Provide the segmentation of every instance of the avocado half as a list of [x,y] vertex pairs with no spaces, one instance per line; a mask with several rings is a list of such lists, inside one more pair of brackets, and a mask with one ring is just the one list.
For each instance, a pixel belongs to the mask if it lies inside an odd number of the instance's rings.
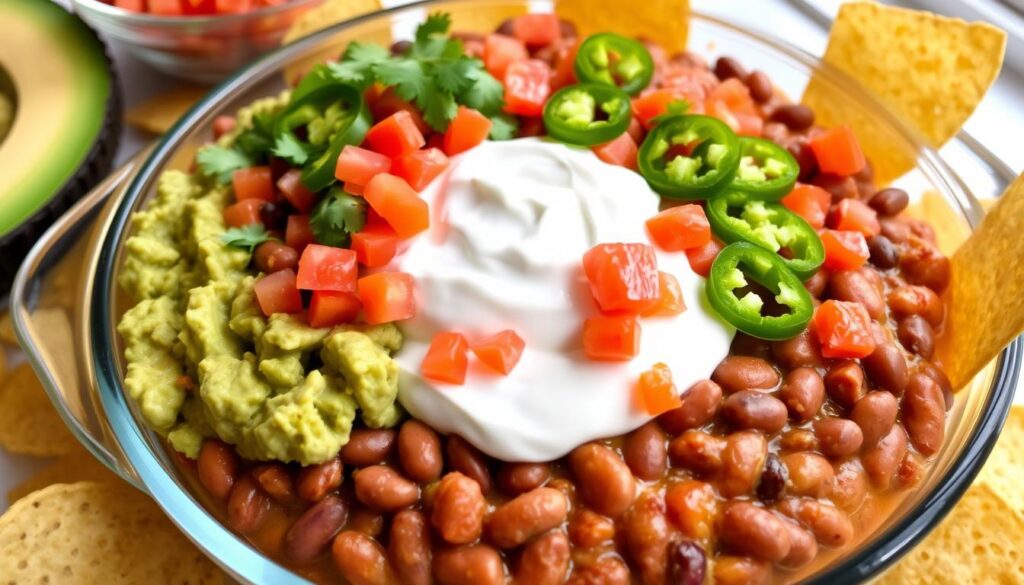
[[0,37],[0,297],[5,296],[23,258],[44,230],[111,170],[120,134],[121,98],[115,74],[102,42],[80,19],[49,0],[1,0],[0,17],[4,32]]

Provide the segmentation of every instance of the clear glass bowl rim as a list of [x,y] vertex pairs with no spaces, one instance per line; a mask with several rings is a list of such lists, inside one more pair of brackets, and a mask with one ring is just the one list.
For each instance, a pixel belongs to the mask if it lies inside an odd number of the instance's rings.
[[207,25],[224,26],[288,12],[300,8],[319,4],[324,0],[288,0],[283,4],[267,6],[248,12],[237,14],[206,16],[160,16],[147,13],[138,13],[123,9],[99,0],[71,0],[72,4],[79,9],[123,26],[139,26],[170,29],[183,28],[199,28]]
[[[101,401],[111,427],[130,463],[150,494],[180,528],[225,569],[238,578],[252,582],[295,582],[303,579],[263,555],[227,529],[169,475],[148,445],[121,389],[117,364],[115,331],[105,325],[111,323],[111,301],[116,269],[117,249],[135,201],[145,194],[148,184],[193,126],[206,120],[220,101],[244,89],[271,69],[279,69],[294,55],[339,33],[377,19],[386,19],[405,12],[429,8],[435,0],[423,0],[350,19],[269,53],[216,87],[166,134],[134,176],[116,211],[102,245],[90,310],[93,359]],[[1001,353],[997,361],[991,387],[980,414],[960,453],[955,456],[947,475],[910,510],[886,530],[813,576],[808,582],[826,584],[860,584],[895,562],[945,517],[971,483],[993,447],[1009,411],[1024,357],[1024,338],[1017,338]],[[955,185],[968,199],[956,201],[962,214],[974,225],[981,216],[979,204],[933,149],[926,147],[915,131],[908,128],[854,80],[796,46],[718,18],[696,12],[691,16],[761,42],[843,87],[851,96],[868,104],[920,148],[919,156],[941,173],[939,179]],[[487,6],[488,0],[453,0],[460,3]],[[97,0],[73,0],[79,3],[98,4]]]

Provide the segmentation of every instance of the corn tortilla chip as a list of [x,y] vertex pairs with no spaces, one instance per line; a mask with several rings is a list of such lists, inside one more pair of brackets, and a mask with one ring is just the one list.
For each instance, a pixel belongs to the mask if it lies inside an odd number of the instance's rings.
[[1015,405],[1012,409],[996,445],[976,481],[989,487],[1020,514],[1024,515],[1024,492],[1021,487],[1024,480],[1024,406]]
[[[843,4],[831,30],[829,42],[823,60],[856,79],[886,102],[892,110],[910,123],[933,146],[938,147],[954,136],[977,106],[1000,71],[1007,36],[1003,31],[984,23],[972,23],[928,13],[867,2]],[[835,90],[818,78],[812,78],[802,101],[815,110],[818,123],[827,127],[846,121],[853,127],[865,151],[875,165],[876,176],[883,185],[912,168],[916,157],[877,119],[858,109],[853,101],[836,99]]]
[[628,2],[624,0],[555,0],[555,10],[559,16],[575,24],[580,34],[584,36],[599,32],[615,32],[624,36],[643,38],[658,43],[671,53],[686,50],[690,16],[690,0],[646,0],[638,2]]
[[41,456],[59,456],[71,453],[78,444],[57,413],[29,364],[22,364],[13,370],[0,386],[0,446],[13,453]]
[[927,583],[931,585],[961,585],[967,583],[1019,583],[1024,577],[1024,520],[989,488],[984,485],[974,485],[941,524],[912,551],[877,581],[876,585],[899,585],[915,583]]
[[934,229],[939,249],[946,255],[952,255],[970,234],[968,225],[958,212],[936,191],[925,191],[921,198],[909,206],[905,211],[908,216],[925,221]]
[[152,583],[187,583],[191,585],[227,583],[225,575],[180,533],[151,500],[126,484],[81,482],[74,484],[57,484],[34,493],[19,501],[0,518],[0,574],[5,584],[65,583],[110,585]]
[[178,119],[206,94],[206,90],[194,87],[180,87],[157,95],[129,109],[126,113],[125,118],[128,123],[137,128],[153,134],[162,134],[168,131]]
[[1024,329],[1024,246],[1024,174],[1016,179],[980,224],[979,229],[956,251],[951,260],[952,281],[947,296],[948,311],[944,334],[940,339],[940,354],[946,372],[955,388],[963,387],[1016,336]]
[[[320,30],[355,17],[381,10],[380,0],[327,0],[322,4],[301,14],[292,24],[283,37],[283,43],[287,44]],[[309,57],[288,65],[285,69],[285,79],[288,84],[295,85],[309,69],[318,63],[337,59],[346,44],[340,41],[336,46],[327,48]],[[345,41],[355,39],[376,42],[388,47],[391,42],[390,27],[374,32],[356,30],[346,36]]]
[[83,447],[76,447],[72,452],[54,460],[45,467],[12,488],[7,495],[8,503],[12,505],[17,501],[32,493],[54,484],[68,484],[83,481],[91,481],[105,483],[122,483],[121,479],[96,459]]

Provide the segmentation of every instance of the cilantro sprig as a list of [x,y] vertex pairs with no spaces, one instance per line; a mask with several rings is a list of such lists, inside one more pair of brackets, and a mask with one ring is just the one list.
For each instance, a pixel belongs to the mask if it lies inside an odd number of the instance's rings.
[[340,188],[332,188],[315,206],[310,216],[310,226],[317,243],[328,246],[341,247],[347,246],[350,240],[350,234],[359,231],[364,227],[366,219],[366,204],[362,199],[343,192]]
[[230,246],[245,249],[251,254],[257,246],[263,243],[274,239],[266,230],[264,226],[260,224],[251,224],[241,227],[228,229],[221,235],[221,239],[224,244]]
[[264,162],[272,151],[276,150],[274,132],[275,113],[263,112],[252,117],[252,126],[239,134],[235,139],[233,146],[229,148],[217,145],[207,146],[199,150],[196,156],[196,162],[201,175],[214,178],[219,184],[228,184],[234,171],[254,166]]

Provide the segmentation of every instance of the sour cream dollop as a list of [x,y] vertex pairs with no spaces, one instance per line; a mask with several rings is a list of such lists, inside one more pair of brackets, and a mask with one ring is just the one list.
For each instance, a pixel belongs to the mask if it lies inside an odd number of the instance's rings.
[[[693,273],[684,254],[657,252],[658,269],[678,278],[688,310],[675,317],[641,318],[641,353],[629,362],[611,363],[590,361],[582,353],[583,320],[599,313],[582,270],[582,255],[600,243],[650,243],[644,222],[659,212],[659,198],[637,173],[601,162],[592,152],[534,138],[503,142],[487,142],[453,160],[449,169],[421,193],[431,207],[431,229],[414,240],[389,268],[415,276],[417,310],[415,318],[401,323],[406,344],[396,357],[401,369],[399,400],[411,413],[440,431],[458,434],[488,454],[506,461],[544,461],[559,458],[586,441],[625,433],[640,426],[652,418],[634,405],[634,388],[640,374],[660,361],[669,366],[679,391],[708,376],[728,351],[734,330],[714,316],[703,295],[703,279]],[[507,329],[514,329],[527,343],[520,361],[508,376],[499,375],[473,359],[464,386],[450,385],[423,378],[418,371],[434,334],[451,330],[464,334],[471,343]]]

